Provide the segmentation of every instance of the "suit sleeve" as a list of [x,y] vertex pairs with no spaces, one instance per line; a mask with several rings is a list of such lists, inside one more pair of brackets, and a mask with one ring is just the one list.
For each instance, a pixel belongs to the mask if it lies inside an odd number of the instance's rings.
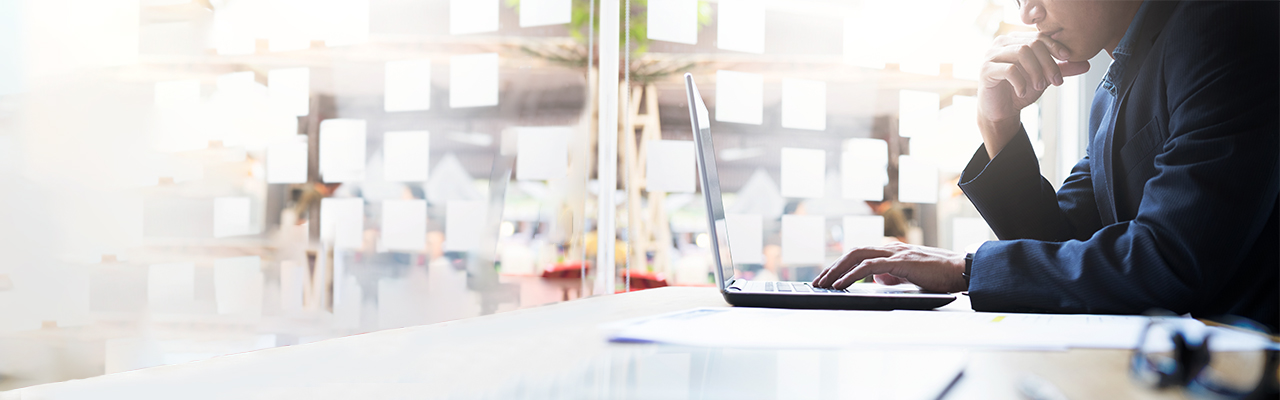
[[1031,239],[1047,241],[1084,240],[1102,226],[1094,198],[1088,157],[1078,162],[1058,192],[1041,175],[1038,161],[1025,130],[1021,130],[993,159],[988,159],[985,146],[979,148],[961,175],[959,186],[975,206],[1000,240]]
[[[1043,190],[1007,188],[1007,193],[1030,197],[1033,204],[1020,208],[1012,201],[1000,202],[995,182],[970,196],[990,212],[996,207],[1011,208],[1009,215],[996,219],[995,225],[1016,224],[1015,218],[1026,218],[1022,223],[1045,225],[1025,228],[1028,239],[988,242],[975,253],[970,290],[973,307],[978,310],[1107,313],[1140,313],[1158,306],[1179,313],[1194,312],[1197,305],[1225,289],[1225,281],[1236,274],[1249,250],[1257,241],[1280,194],[1280,171],[1277,167],[1278,93],[1276,39],[1274,22],[1254,24],[1236,20],[1226,25],[1211,15],[1187,22],[1165,38],[1179,53],[1147,61],[1163,63],[1167,83],[1164,95],[1168,106],[1167,137],[1154,159],[1156,175],[1146,182],[1136,218],[1104,227],[1087,238],[1060,241],[1071,228],[1071,211],[1054,212]],[[1023,185],[1026,177],[1008,183]],[[1014,227],[1004,232],[1024,234]],[[1021,166],[1029,169],[1030,163],[1024,159]],[[1026,172],[1005,172],[1012,176]],[[1151,96],[1157,93],[1129,94]]]

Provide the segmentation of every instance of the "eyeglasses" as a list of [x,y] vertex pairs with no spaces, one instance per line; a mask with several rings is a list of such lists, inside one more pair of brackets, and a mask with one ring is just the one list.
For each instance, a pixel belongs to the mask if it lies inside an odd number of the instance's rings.
[[[1131,359],[1131,375],[1136,381],[1158,389],[1185,387],[1191,397],[1214,399],[1251,399],[1274,398],[1280,391],[1280,384],[1277,380],[1277,367],[1280,363],[1280,348],[1265,336],[1226,328],[1210,327],[1191,319],[1165,316],[1153,317],[1142,333]],[[1265,333],[1266,328],[1246,319],[1227,321],[1229,325]]]

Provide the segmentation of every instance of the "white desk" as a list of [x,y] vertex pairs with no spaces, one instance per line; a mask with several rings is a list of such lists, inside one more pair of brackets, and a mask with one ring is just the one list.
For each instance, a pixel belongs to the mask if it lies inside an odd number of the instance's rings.
[[[308,344],[262,350],[189,363],[107,375],[88,379],[35,386],[0,394],[0,399],[245,399],[268,398],[343,399],[362,398],[779,398],[793,397],[858,398],[858,388],[844,385],[834,359],[842,352],[818,353],[817,375],[801,377],[813,384],[795,388],[779,380],[778,361],[782,351],[764,350],[693,349],[664,346],[607,343],[597,327],[603,323],[696,307],[727,306],[713,288],[678,288],[672,287],[581,300],[432,325],[389,330]],[[1063,352],[973,352],[964,376],[947,399],[1020,399],[1014,383],[1025,371],[1034,373],[1055,384],[1071,399],[1132,398],[1181,398],[1176,392],[1159,393],[1131,384],[1127,374],[1127,350],[1075,350]]]

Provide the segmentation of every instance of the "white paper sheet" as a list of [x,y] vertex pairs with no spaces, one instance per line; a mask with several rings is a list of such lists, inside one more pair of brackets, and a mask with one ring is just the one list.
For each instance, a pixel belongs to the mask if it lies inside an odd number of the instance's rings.
[[696,44],[698,33],[698,0],[649,0],[647,12],[647,39],[657,40],[687,44]]
[[802,265],[823,264],[825,253],[824,227],[825,223],[823,216],[799,215],[783,215],[781,221],[781,256],[783,264]]
[[193,263],[171,263],[167,264],[157,264],[148,266],[148,302],[152,311],[178,311],[182,305],[187,305],[194,301],[194,291],[195,283]]
[[763,75],[759,74],[721,70],[716,72],[715,95],[716,121],[741,123],[758,125],[762,123],[763,109]]
[[901,90],[899,94],[899,137],[913,137],[934,135],[938,133],[938,120],[940,105],[940,97],[938,93],[907,90]]
[[218,197],[213,200],[214,213],[213,237],[218,238],[251,234],[250,219],[250,199],[246,197]]
[[499,26],[499,0],[450,0],[450,33],[454,35],[497,31]]
[[[758,348],[835,348],[856,346],[862,349],[945,346],[955,348],[1030,350],[1064,350],[1070,348],[1095,348],[1124,349],[1133,347],[1140,332],[1147,322],[1147,317],[1130,316],[1069,314],[1021,314],[974,312],[914,311],[855,311],[797,310],[727,307],[694,309],[650,318],[627,321],[603,327],[612,340],[643,341],[698,346]],[[867,283],[866,287],[885,287]],[[810,329],[821,325],[824,329]]]
[[938,167],[931,162],[910,156],[899,156],[899,201],[906,203],[925,203],[932,204],[937,202],[938,196]]
[[266,166],[267,182],[272,184],[305,183],[307,179],[308,157],[308,147],[305,135],[299,135],[295,140],[267,145]]
[[309,68],[303,67],[299,68],[288,68],[276,69],[268,71],[268,95],[274,107],[283,112],[295,116],[307,116],[310,112],[310,77]]
[[568,155],[568,141],[574,131],[572,127],[525,127],[517,129],[517,139],[516,178],[520,180],[545,180],[563,178],[567,175]]
[[382,202],[382,219],[381,244],[383,248],[393,251],[420,252],[425,249],[427,226],[427,204],[425,200],[390,200]]
[[487,214],[485,203],[481,201],[449,201],[446,206],[446,226],[444,247],[446,251],[471,251],[479,248],[482,229]]
[[363,181],[365,177],[366,141],[366,121],[358,119],[329,119],[321,122],[319,136],[319,172],[324,182],[328,183],[351,182]]
[[786,78],[782,82],[781,115],[781,125],[786,128],[790,128],[822,131],[826,129],[827,105],[826,83],[822,81]]
[[455,108],[490,106],[497,105],[499,100],[499,59],[497,53],[478,54],[454,56],[450,58],[450,107]]
[[383,142],[384,180],[394,182],[425,182],[429,176],[430,133],[426,131],[389,131],[384,134]]
[[825,176],[826,169],[825,150],[790,148],[781,148],[781,176],[780,189],[782,196],[800,198],[822,198],[824,194],[826,177]]
[[763,2],[758,0],[720,0],[718,9],[717,44],[719,49],[737,51],[758,54],[763,54],[764,50],[765,26],[765,7]]
[[884,194],[884,186],[889,184],[888,169],[888,148],[885,140],[856,138],[845,140],[843,148],[841,162],[842,198],[869,201],[882,201]]
[[332,243],[338,249],[359,249],[363,243],[364,215],[364,200],[360,198],[325,198],[321,200],[320,211],[321,236],[324,241]]
[[729,245],[733,262],[737,264],[764,264],[763,247],[763,220],[760,215],[740,214],[727,214],[726,219]]
[[246,316],[260,316],[262,309],[263,276],[261,270],[261,259],[257,256],[218,259],[214,261],[214,278],[215,296],[218,313]]
[[884,216],[870,215],[868,216],[847,216],[843,217],[843,237],[842,242],[844,251],[848,251],[858,247],[873,246],[877,246],[882,244],[884,235]]
[[569,23],[571,19],[571,0],[522,0],[519,5],[519,23],[521,27],[527,27],[551,25]]
[[181,109],[194,107],[199,105],[201,100],[199,80],[176,80],[174,81],[164,81],[155,83],[154,90],[154,106],[160,109]]
[[430,109],[431,91],[431,60],[406,60],[402,61],[388,61],[385,66],[384,89],[384,111],[391,112],[426,110]]
[[694,193],[696,186],[695,142],[682,140],[660,140],[648,142],[645,180],[646,190],[650,192],[685,193]]
[[974,252],[983,243],[992,239],[992,232],[983,218],[972,218],[958,217],[952,219],[952,250],[964,252]]

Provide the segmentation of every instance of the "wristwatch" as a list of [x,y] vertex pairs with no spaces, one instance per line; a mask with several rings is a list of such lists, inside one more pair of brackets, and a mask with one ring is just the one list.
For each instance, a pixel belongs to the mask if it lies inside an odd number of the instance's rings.
[[974,257],[974,253],[968,253],[965,257],[965,268],[962,274],[963,279],[966,281],[966,288],[970,281],[973,262]]

